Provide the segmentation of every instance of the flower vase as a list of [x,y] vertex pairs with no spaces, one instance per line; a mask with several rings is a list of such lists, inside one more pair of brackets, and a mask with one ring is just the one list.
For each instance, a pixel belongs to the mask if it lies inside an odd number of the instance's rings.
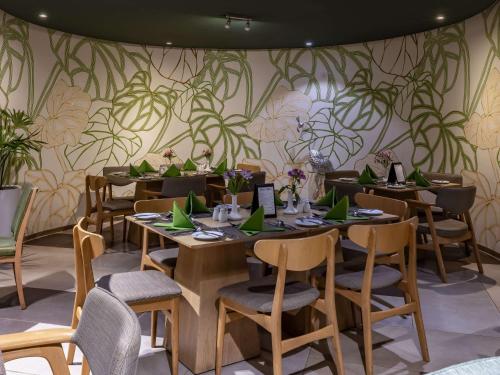
[[231,220],[240,220],[243,218],[242,217],[239,213],[238,205],[237,200],[237,195],[233,195],[232,193],[231,198],[231,211],[228,217]]
[[283,213],[286,214],[293,215],[298,213],[298,210],[294,207],[293,198],[293,193],[290,191],[288,191],[287,207],[286,208]]

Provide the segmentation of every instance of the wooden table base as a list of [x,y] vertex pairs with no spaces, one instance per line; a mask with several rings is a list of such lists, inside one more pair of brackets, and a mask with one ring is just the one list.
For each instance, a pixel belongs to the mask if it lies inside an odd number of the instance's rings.
[[[175,272],[175,279],[181,287],[183,292],[180,307],[180,359],[183,364],[196,374],[214,369],[215,363],[217,320],[218,288],[249,279],[248,267],[246,262],[245,249],[242,244],[235,244],[231,246],[226,245],[222,246],[215,246],[202,249],[191,249],[181,244]],[[260,351],[258,334],[256,324],[247,319],[241,319],[227,324],[224,348],[224,365],[236,362],[259,355]]]

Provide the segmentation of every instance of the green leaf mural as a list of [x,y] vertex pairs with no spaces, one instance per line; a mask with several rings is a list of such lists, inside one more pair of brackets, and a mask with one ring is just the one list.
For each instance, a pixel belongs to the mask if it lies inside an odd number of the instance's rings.
[[497,57],[500,57],[500,6],[493,6],[486,10],[483,14],[484,24],[486,35],[489,40],[494,51]]

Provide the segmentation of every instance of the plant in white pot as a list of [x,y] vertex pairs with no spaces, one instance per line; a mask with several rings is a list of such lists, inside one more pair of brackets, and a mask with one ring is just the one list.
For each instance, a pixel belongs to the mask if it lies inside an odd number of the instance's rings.
[[36,166],[36,161],[32,152],[39,152],[44,142],[35,139],[37,132],[31,132],[29,128],[33,123],[32,118],[22,111],[12,110],[0,110],[0,218],[0,236],[10,236],[11,224],[16,208],[20,193],[20,187],[16,185],[19,170],[24,166],[31,168]]
[[252,173],[247,170],[236,170],[232,169],[225,172],[224,177],[227,181],[227,190],[230,192],[232,200],[231,207],[231,211],[228,217],[231,220],[240,220],[243,218],[239,213],[238,205],[237,200],[237,195],[241,190],[244,186],[248,185],[252,177]]
[[293,168],[292,170],[288,171],[289,180],[289,184],[282,186],[278,192],[279,196],[282,192],[287,191],[287,206],[283,213],[292,215],[298,213],[298,210],[294,206],[294,199],[298,202],[300,198],[298,190],[301,186],[301,180],[306,180],[305,174],[302,170],[297,168]]

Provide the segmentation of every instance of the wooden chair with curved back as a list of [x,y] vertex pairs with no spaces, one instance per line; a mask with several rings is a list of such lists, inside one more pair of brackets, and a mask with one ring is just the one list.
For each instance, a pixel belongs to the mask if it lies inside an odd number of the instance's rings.
[[[355,243],[361,247],[368,249],[365,266],[363,271],[340,274],[335,277],[335,292],[360,307],[362,316],[364,343],[365,365],[366,374],[373,375],[372,323],[394,316],[401,315],[413,314],[423,359],[428,362],[429,356],[423,321],[418,293],[417,280],[416,227],[418,223],[418,218],[414,217],[408,220],[399,223],[375,225],[352,225],[348,231],[349,238]],[[407,297],[403,305],[382,310],[372,311],[371,304],[372,290],[380,289],[394,285],[401,289]],[[405,248],[409,248],[409,255],[407,271],[403,273],[391,267],[383,265],[376,265],[376,257],[378,253],[387,256],[397,253],[402,260],[405,256]]]
[[[119,216],[123,216],[123,242],[126,238],[127,226],[127,221],[124,217],[133,213],[133,202],[125,199],[110,199],[106,200],[106,190],[108,183],[107,177],[101,176],[95,176],[87,175],[85,181],[85,185],[86,207],[85,214],[88,224],[92,224],[96,226],[96,232],[102,235],[103,223],[109,219],[111,234],[111,241],[114,242],[114,217]],[[92,199],[92,193],[94,193],[94,199]]]
[[[282,355],[290,351],[314,341],[329,338],[333,339],[333,343],[336,351],[336,365],[338,374],[344,374],[343,358],[341,350],[334,295],[334,248],[339,236],[339,231],[334,229],[328,232],[311,237],[294,239],[260,240],[255,245],[255,254],[263,261],[277,267],[277,275],[227,286],[219,290],[219,312],[216,351],[216,374],[220,375],[222,370],[223,348],[226,322],[238,317],[247,317],[271,333],[273,358],[273,375],[282,375]],[[307,306],[319,310],[327,315],[327,325],[317,330],[300,336],[282,340],[282,334],[281,329],[283,312],[301,309]],[[324,298],[320,298],[320,292],[309,284],[287,280],[287,271],[296,271],[301,272],[310,270],[326,260],[327,267],[326,275],[327,285]]]
[[259,172],[261,171],[261,167],[259,165],[244,163],[238,163],[236,167],[238,169],[251,171],[249,172]]
[[[73,239],[75,254],[76,291],[72,319],[72,328],[76,328],[80,319],[83,306],[88,293],[96,286],[106,289],[128,305],[137,313],[159,311],[165,312],[167,321],[171,322],[172,360],[172,374],[178,375],[178,314],[179,298],[182,292],[179,286],[170,278],[163,273],[155,270],[145,271],[137,271],[118,273],[104,276],[95,281],[92,266],[92,260],[103,254],[106,247],[103,236],[87,231],[88,222],[83,217],[73,229]],[[156,334],[157,322],[152,319],[157,316],[152,314],[151,335],[151,345],[156,347]],[[72,364],[75,351],[75,345],[69,345],[67,363]],[[88,365],[84,361],[82,373],[88,374]]]

